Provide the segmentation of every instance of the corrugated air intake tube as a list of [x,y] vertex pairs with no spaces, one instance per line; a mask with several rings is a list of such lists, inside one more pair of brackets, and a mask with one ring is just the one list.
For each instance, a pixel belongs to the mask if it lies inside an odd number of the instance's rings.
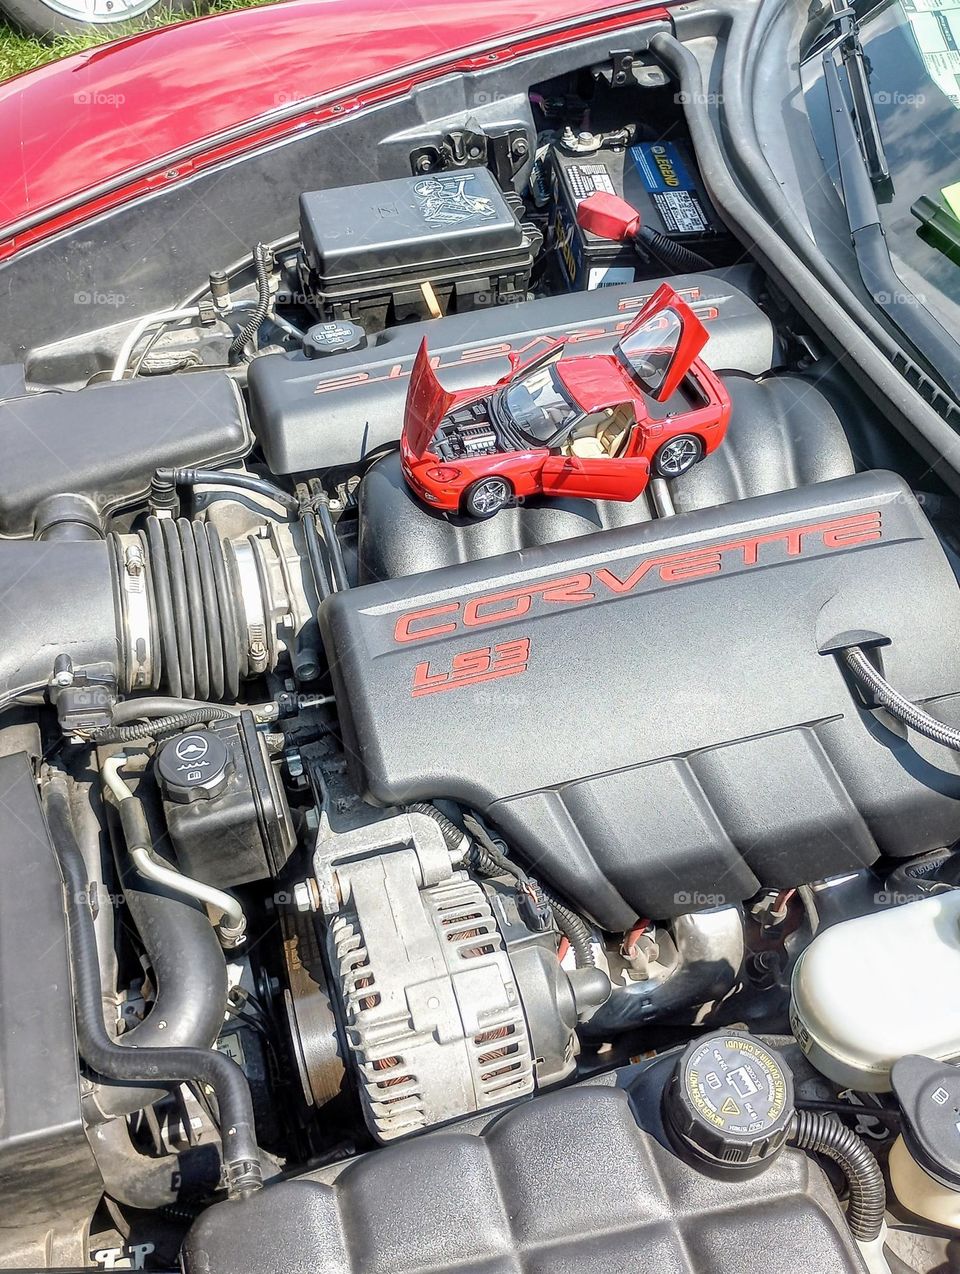
[[247,625],[240,611],[242,594],[236,561],[212,525],[184,519],[150,517],[139,535],[109,536],[124,628],[122,680],[127,689],[155,689],[164,683],[173,695],[205,700],[236,699],[241,680],[263,669],[252,665]]

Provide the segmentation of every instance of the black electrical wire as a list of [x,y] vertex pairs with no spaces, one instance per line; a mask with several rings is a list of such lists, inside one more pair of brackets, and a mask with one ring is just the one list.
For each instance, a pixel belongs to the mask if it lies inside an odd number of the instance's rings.
[[536,894],[551,907],[558,930],[567,938],[574,953],[576,967],[581,968],[597,967],[591,930],[585,920],[556,894],[541,882],[532,880],[526,872],[506,856],[479,821],[467,813],[463,819],[465,828],[475,842],[471,849],[468,861],[475,871],[484,875],[510,874],[517,880],[519,886]]
[[960,751],[960,731],[936,719],[894,689],[876,669],[860,647],[849,647],[842,652],[845,664],[859,684],[896,718],[911,729],[937,743],[956,751]]
[[[190,1083],[213,1090],[217,1103],[227,1188],[231,1198],[244,1198],[262,1188],[262,1173],[255,1133],[254,1115],[249,1085],[239,1065],[218,1050],[189,1047],[124,1047],[110,1039],[103,1021],[100,974],[93,918],[89,905],[87,872],[66,814],[58,819],[55,846],[64,881],[79,1053],[87,1065],[101,1078],[125,1083],[164,1084]],[[55,787],[48,797],[54,808],[66,800],[66,793]]]
[[637,238],[648,251],[670,269],[680,272],[696,272],[713,269],[712,264],[699,254],[682,243],[676,241],[648,226],[642,224],[637,233]]
[[146,721],[119,725],[114,724],[95,727],[85,731],[85,739],[96,744],[127,744],[205,725],[218,720],[235,719],[236,713],[227,708],[214,705],[206,705],[187,711]]
[[269,267],[270,259],[268,251],[262,243],[258,243],[253,250],[252,257],[255,270],[258,295],[256,307],[245,325],[238,331],[229,348],[228,357],[230,362],[234,363],[244,357],[248,343],[255,339],[267,316],[269,309]]
[[[181,697],[153,695],[139,698],[129,698],[113,705],[111,712],[113,725],[120,725],[152,718],[165,717],[199,710],[214,709],[218,712],[223,711],[222,706]],[[229,709],[232,715],[239,715],[240,708]]]
[[407,807],[409,812],[421,814],[431,818],[438,826],[448,849],[452,852],[458,851],[463,845],[466,836],[437,806],[424,802],[417,802]]
[[865,1143],[833,1114],[801,1109],[796,1111],[789,1138],[790,1143],[798,1148],[820,1154],[837,1162],[849,1184],[848,1224],[854,1237],[861,1242],[871,1243],[880,1235],[884,1218],[886,1197],[883,1175],[875,1157]]

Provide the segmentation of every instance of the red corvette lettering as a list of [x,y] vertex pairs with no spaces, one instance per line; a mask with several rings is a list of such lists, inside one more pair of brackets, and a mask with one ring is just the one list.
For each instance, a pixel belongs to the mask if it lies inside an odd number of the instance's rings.
[[[577,575],[531,587],[522,587],[505,590],[469,601],[464,606],[462,622],[466,626],[484,625],[517,617],[526,613],[535,597],[539,595],[545,602],[573,603],[592,600],[596,597],[591,590],[591,576],[587,571]],[[480,611],[480,606],[494,605],[498,602],[512,603],[493,612]]]
[[419,662],[414,671],[412,697],[419,697],[478,684],[523,673],[527,670],[531,640],[524,638],[464,652],[459,652],[453,657],[449,671],[432,671],[430,661]]
[[[535,600],[550,604],[582,604],[597,600],[598,592],[620,596],[634,591],[648,575],[668,584],[717,575],[736,565],[754,567],[760,562],[764,545],[780,544],[788,557],[799,557],[812,546],[834,551],[881,540],[883,531],[881,511],[877,510],[818,523],[784,529],[669,554],[655,555],[641,561],[626,577],[620,577],[606,566],[553,580],[547,580],[473,597],[462,603],[456,602],[410,611],[397,620],[393,635],[397,643],[422,641],[456,632],[461,627],[468,628],[503,622],[528,614]],[[450,616],[441,623],[425,623],[439,615]],[[422,663],[417,670],[424,669],[427,676],[430,666]]]
[[395,639],[398,643],[418,641],[455,631],[457,625],[455,621],[449,621],[411,631],[411,625],[438,615],[456,613],[459,609],[460,603],[454,602],[412,612],[398,620],[395,630]]

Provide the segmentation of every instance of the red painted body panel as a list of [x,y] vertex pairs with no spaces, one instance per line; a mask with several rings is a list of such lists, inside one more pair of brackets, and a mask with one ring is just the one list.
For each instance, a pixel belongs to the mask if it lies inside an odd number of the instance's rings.
[[664,17],[664,8],[642,3],[612,10],[598,0],[555,0],[547,16],[536,0],[478,0],[467,7],[444,0],[418,0],[398,7],[389,0],[289,0],[284,4],[217,15],[139,35],[70,57],[0,84],[0,257],[118,203],[182,180],[196,171],[369,104],[405,93],[415,84],[452,70],[477,68],[576,38],[580,34],[628,26],[640,16]]

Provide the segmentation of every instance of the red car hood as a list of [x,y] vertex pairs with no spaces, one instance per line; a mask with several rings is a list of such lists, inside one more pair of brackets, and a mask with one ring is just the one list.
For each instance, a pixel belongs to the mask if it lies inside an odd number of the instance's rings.
[[127,181],[129,198],[183,179],[205,164],[225,159],[362,104],[408,90],[411,84],[458,66],[483,65],[523,53],[515,41],[534,39],[538,47],[563,40],[562,30],[583,18],[603,30],[626,26],[640,12],[651,14],[650,4],[614,8],[594,0],[556,0],[547,13],[537,0],[478,0],[468,6],[437,0],[291,0],[287,3],[213,16],[125,39],[68,58],[0,84],[0,255],[9,255],[37,236],[31,227],[43,220],[47,233],[70,221],[52,221],[82,200],[89,216],[109,205],[105,192]]

